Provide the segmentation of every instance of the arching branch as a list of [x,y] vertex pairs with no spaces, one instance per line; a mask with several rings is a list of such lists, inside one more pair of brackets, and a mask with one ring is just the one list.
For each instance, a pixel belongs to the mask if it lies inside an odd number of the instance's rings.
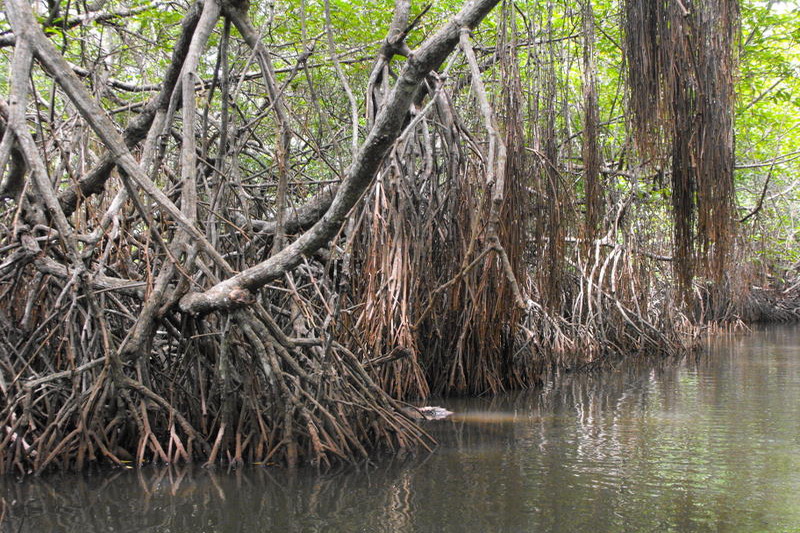
[[371,131],[359,149],[327,212],[312,228],[276,255],[216,285],[202,293],[191,293],[180,301],[181,310],[194,314],[211,312],[215,310],[237,308],[252,300],[247,295],[300,264],[303,258],[313,253],[333,238],[343,225],[349,212],[372,181],[383,159],[400,133],[406,114],[419,85],[431,71],[438,67],[457,45],[462,28],[475,28],[500,0],[481,0],[470,3],[450,21],[411,54]]

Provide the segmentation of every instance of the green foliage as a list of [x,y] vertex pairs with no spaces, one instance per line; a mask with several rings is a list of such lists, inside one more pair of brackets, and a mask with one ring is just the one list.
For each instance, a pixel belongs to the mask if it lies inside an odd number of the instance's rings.
[[736,129],[737,137],[737,191],[741,208],[740,213],[745,216],[761,204],[761,210],[749,220],[745,231],[752,231],[754,241],[767,248],[764,252],[775,262],[789,264],[797,262],[795,236],[799,232],[797,179],[800,174],[800,161],[791,155],[800,145],[800,34],[800,10],[794,2],[768,2],[757,0],[747,0],[742,3],[742,40],[740,58],[740,75],[737,87]]

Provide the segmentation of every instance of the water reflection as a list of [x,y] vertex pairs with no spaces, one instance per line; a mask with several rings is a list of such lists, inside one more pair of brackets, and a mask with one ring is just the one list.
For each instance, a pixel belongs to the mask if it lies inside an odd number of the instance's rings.
[[428,424],[441,444],[435,455],[378,461],[378,466],[346,469],[324,474],[301,470],[293,474],[277,468],[251,468],[230,473],[192,468],[146,468],[139,471],[105,471],[79,475],[58,475],[22,482],[0,479],[0,493],[8,504],[4,531],[395,531],[797,531],[800,527],[800,335],[796,329],[783,328],[712,341],[707,354],[678,363],[664,361],[659,365],[628,363],[606,373],[556,376],[544,390],[492,398],[448,400],[445,405],[458,414],[452,420]]

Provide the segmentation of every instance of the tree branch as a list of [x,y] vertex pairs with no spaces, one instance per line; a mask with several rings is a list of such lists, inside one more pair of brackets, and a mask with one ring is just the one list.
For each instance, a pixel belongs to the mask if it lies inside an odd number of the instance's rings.
[[181,309],[194,314],[240,307],[251,299],[245,296],[300,264],[303,258],[323,246],[339,232],[348,214],[372,181],[385,156],[400,133],[408,109],[420,84],[431,71],[438,67],[457,45],[462,28],[474,28],[495,6],[500,0],[478,0],[468,4],[435,34],[425,41],[409,58],[366,140],[362,144],[346,174],[330,207],[322,218],[307,232],[290,245],[267,260],[244,271],[216,285],[204,292],[187,294],[180,302]]
[[163,191],[154,184],[135,160],[123,138],[118,132],[116,126],[75,75],[64,58],[42,32],[35,21],[29,5],[23,0],[8,0],[6,3],[8,15],[18,38],[23,38],[31,44],[36,56],[63,89],[87,123],[109,149],[111,156],[122,171],[124,179],[130,179],[148,195],[185,230],[193,237],[207,255],[227,272],[232,272],[230,265],[208,241],[203,233],[181,211]]

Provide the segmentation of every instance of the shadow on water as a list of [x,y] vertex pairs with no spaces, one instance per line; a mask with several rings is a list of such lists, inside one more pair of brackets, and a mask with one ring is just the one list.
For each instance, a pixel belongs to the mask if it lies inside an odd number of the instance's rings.
[[721,337],[710,341],[708,352],[684,361],[628,362],[601,373],[556,375],[542,390],[484,398],[446,399],[441,404],[456,413],[450,420],[426,423],[441,444],[434,454],[405,459],[380,459],[376,466],[344,469],[323,474],[303,469],[293,473],[277,468],[247,468],[231,472],[190,467],[147,467],[140,470],[99,470],[79,475],[59,474],[21,481],[0,478],[0,494],[7,504],[3,531],[169,531],[174,532],[305,531],[800,531],[800,352],[800,333],[794,328],[773,328],[742,337]]

